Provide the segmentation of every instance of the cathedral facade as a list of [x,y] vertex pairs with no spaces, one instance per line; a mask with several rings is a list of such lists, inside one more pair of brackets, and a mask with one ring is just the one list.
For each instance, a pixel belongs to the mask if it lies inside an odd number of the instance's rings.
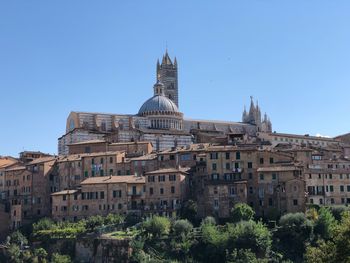
[[208,138],[219,137],[224,137],[228,134],[244,134],[255,137],[257,132],[271,132],[271,121],[265,116],[262,120],[259,105],[255,106],[252,100],[249,113],[244,110],[242,122],[200,120],[186,119],[183,114],[179,109],[178,66],[176,58],[172,61],[166,51],[161,62],[157,61],[156,82],[153,88],[153,96],[144,102],[137,114],[111,114],[87,112],[71,112],[67,119],[65,134],[58,139],[58,154],[63,155],[68,154],[68,145],[79,142],[93,140],[105,140],[111,142],[148,141],[152,143],[153,147],[156,151],[160,151],[174,147],[183,146],[187,146],[195,142],[202,142]]

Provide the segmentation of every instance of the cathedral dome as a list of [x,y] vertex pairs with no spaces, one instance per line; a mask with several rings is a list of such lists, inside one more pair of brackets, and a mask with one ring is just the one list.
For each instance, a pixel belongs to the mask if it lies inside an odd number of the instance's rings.
[[139,115],[143,115],[147,113],[156,112],[164,112],[179,113],[179,111],[176,105],[173,101],[166,97],[162,95],[156,95],[146,101],[141,107],[138,113]]

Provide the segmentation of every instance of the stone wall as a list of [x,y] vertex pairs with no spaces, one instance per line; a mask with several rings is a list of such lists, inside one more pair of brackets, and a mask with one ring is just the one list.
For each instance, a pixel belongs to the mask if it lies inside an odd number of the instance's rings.
[[75,262],[87,262],[91,263],[110,262],[115,262],[126,263],[130,261],[130,257],[132,252],[130,245],[130,240],[121,240],[101,237],[99,238],[84,237],[76,241],[75,250]]

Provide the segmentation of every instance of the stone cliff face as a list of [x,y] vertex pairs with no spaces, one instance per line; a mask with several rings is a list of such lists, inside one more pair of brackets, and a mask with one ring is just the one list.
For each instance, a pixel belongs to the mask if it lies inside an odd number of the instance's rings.
[[116,262],[125,263],[129,262],[131,256],[132,250],[130,244],[130,240],[120,240],[102,237],[96,238],[85,237],[80,239],[76,241],[75,248],[75,258],[76,262],[87,262],[91,263],[110,262]]

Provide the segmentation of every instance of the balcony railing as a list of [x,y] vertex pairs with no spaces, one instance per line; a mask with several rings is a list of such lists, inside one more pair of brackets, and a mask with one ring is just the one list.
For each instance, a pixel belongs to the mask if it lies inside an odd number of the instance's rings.
[[128,192],[128,196],[135,197],[139,197],[143,195],[143,192],[142,191],[136,192],[130,191],[132,192]]

